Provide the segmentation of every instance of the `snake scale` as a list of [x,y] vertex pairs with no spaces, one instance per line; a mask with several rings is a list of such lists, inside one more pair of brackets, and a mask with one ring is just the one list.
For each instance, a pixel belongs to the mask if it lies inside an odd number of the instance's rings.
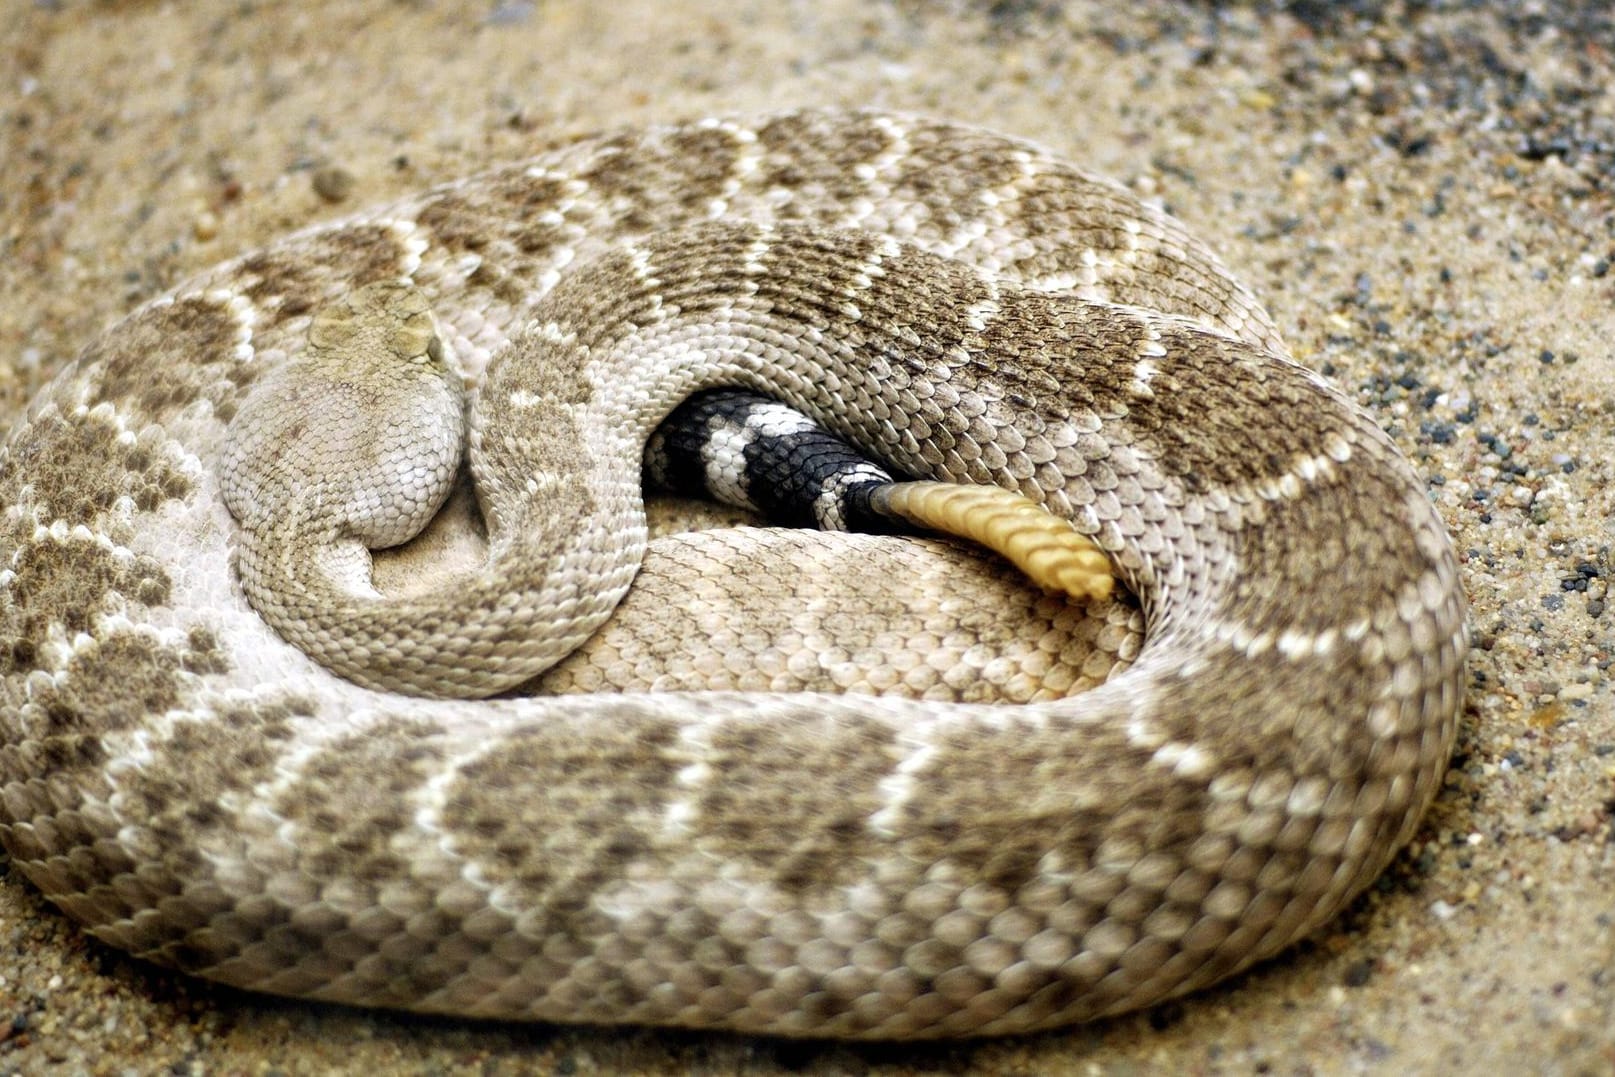
[[[250,990],[475,1017],[691,1026],[799,1036],[915,1038],[1023,1032],[1113,1014],[1203,987],[1280,950],[1336,915],[1408,839],[1441,780],[1460,708],[1467,627],[1456,559],[1422,482],[1369,416],[1287,355],[1263,309],[1206,248],[1159,211],[1027,144],[967,127],[880,112],[808,112],[603,134],[296,236],[208,272],[108,329],[31,404],[0,456],[0,837],[14,867],[99,939],[150,960]],[[1089,609],[1017,584],[984,558],[945,542],[733,528],[647,541],[638,462],[645,440],[680,398],[720,383],[766,392],[905,476],[1017,490],[1098,543],[1137,605]],[[468,526],[370,558],[428,520],[456,474],[465,440],[478,501],[453,495]],[[577,694],[532,696],[515,690],[587,639],[538,685]],[[1096,661],[1110,679],[1076,695]]]

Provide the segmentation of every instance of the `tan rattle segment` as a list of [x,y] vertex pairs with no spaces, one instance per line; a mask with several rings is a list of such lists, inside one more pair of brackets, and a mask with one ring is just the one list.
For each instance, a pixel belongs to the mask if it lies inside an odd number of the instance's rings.
[[1104,601],[1111,596],[1115,580],[1106,554],[1070,524],[1022,495],[996,486],[964,485],[933,481],[911,481],[882,486],[871,497],[874,509],[912,523],[973,541],[1003,556],[1039,586],[1090,601]]

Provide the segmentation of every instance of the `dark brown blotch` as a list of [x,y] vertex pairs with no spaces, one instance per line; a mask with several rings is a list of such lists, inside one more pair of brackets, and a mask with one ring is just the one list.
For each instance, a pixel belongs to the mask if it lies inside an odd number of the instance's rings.
[[561,915],[582,914],[590,897],[635,859],[651,853],[646,836],[659,825],[661,811],[675,784],[680,762],[671,751],[677,734],[672,724],[645,716],[641,710],[624,706],[619,714],[593,715],[590,722],[570,722],[561,716],[520,730],[460,772],[447,797],[444,824],[463,836],[460,846],[492,882],[517,884],[537,903]]
[[721,196],[733,172],[740,150],[740,145],[734,133],[719,127],[686,127],[674,131],[668,139],[666,149],[672,163],[678,166],[680,173],[677,179],[668,189],[681,207],[682,213],[694,219],[706,214],[713,201]]
[[621,232],[632,233],[646,231],[659,223],[646,208],[656,202],[656,173],[646,167],[653,162],[662,163],[661,158],[644,145],[640,136],[626,133],[598,142],[591,160],[580,169],[579,176],[602,200],[617,200],[621,210],[613,215]]
[[442,729],[434,723],[393,717],[331,744],[307,765],[297,781],[276,801],[275,810],[307,833],[303,871],[317,879],[351,878],[372,883],[407,874],[408,868],[392,849],[392,837],[413,826],[414,795],[443,759]]
[[13,556],[9,607],[0,625],[5,634],[0,660],[9,659],[11,666],[0,670],[2,674],[27,673],[54,625],[70,635],[92,630],[97,616],[112,610],[118,597],[150,607],[167,604],[172,582],[159,564],[150,557],[120,558],[108,547],[92,540],[69,537],[64,542],[53,539],[28,543]]
[[[715,732],[707,761],[711,774],[698,801],[696,842],[717,857],[747,862],[780,887],[796,892],[851,883],[848,871],[862,873],[869,859],[885,854],[884,844],[869,830],[868,821],[884,803],[879,783],[895,769],[902,753],[892,729],[871,721],[832,721],[807,712],[798,712],[766,722],[737,721]],[[799,779],[803,772],[818,778],[806,786]]]
[[[89,346],[81,362],[100,365],[92,403],[110,403],[126,415],[133,409],[143,419],[160,423],[202,397],[215,398],[231,367],[239,366],[235,354],[237,326],[225,305],[202,296],[189,296],[166,303],[151,304],[135,312]],[[177,361],[163,362],[165,356],[177,356]]]
[[932,221],[952,225],[965,218],[961,208],[980,206],[979,193],[1003,188],[1022,175],[1018,160],[1006,152],[1005,140],[996,135],[966,131],[947,125],[935,126],[920,124],[908,132],[908,151],[895,166],[888,184],[896,197],[917,202],[928,210]]
[[[213,700],[214,712],[200,720],[176,719],[165,737],[151,741],[152,761],[146,766],[128,769],[119,779],[124,818],[139,822],[146,841],[162,852],[156,861],[141,866],[140,885],[150,895],[173,895],[177,909],[192,901],[207,901],[216,860],[201,851],[244,861],[239,820],[227,804],[272,777],[278,761],[293,741],[296,720],[313,714],[313,706],[303,698],[293,696],[258,700]],[[209,910],[197,909],[191,914],[144,920],[137,926],[146,933],[133,944],[146,957],[184,970],[201,971],[224,961],[255,940],[241,932],[211,930]],[[202,657],[188,649],[164,661],[176,681],[180,671]],[[276,910],[266,903],[254,908],[253,926],[263,932],[276,921]],[[118,918],[117,893],[111,890],[102,900],[109,920]],[[122,915],[133,916],[141,899]]]
[[46,719],[37,735],[45,751],[55,753],[61,774],[80,766],[98,764],[103,756],[99,746],[89,743],[104,734],[139,726],[152,714],[170,711],[180,702],[183,652],[163,645],[152,633],[131,630],[112,633],[76,651],[58,677],[34,683],[30,704],[39,706]]
[[336,230],[302,237],[296,242],[248,256],[238,266],[247,283],[241,290],[256,303],[286,317],[306,314],[330,299],[376,281],[397,277],[402,273],[404,252],[393,229],[381,224],[355,224]]
[[417,224],[430,231],[436,244],[453,252],[490,253],[503,241],[527,253],[537,255],[547,252],[559,236],[554,226],[538,219],[561,204],[565,194],[565,182],[558,178],[530,176],[523,169],[514,168],[486,177],[477,185],[447,189],[429,197],[415,217]]
[[0,462],[0,498],[6,504],[20,507],[24,492],[32,499],[31,512],[23,514],[8,535],[0,535],[0,543],[21,546],[32,540],[33,521],[101,527],[104,515],[123,497],[130,497],[138,511],[153,512],[166,502],[187,498],[195,488],[191,479],[148,443],[145,435],[132,442],[122,440],[112,419],[92,412],[67,416],[54,412],[35,417],[24,436]]
[[808,191],[826,197],[832,204],[843,205],[849,197],[862,192],[866,185],[856,175],[857,166],[873,161],[890,148],[893,136],[870,117],[848,117],[831,122],[826,117],[809,113],[795,113],[774,118],[759,128],[756,135],[766,154],[758,175],[758,187]]
[[706,218],[712,201],[722,195],[737,158],[739,144],[734,134],[720,128],[686,127],[668,131],[663,138],[645,138],[634,135],[621,136],[600,142],[592,159],[581,167],[578,175],[602,201],[612,205],[611,225],[619,235],[630,235]]
[[[124,791],[131,816],[141,818],[167,849],[176,851],[201,845],[197,831],[224,825],[228,821],[220,806],[230,793],[248,790],[271,777],[276,762],[293,737],[295,720],[311,712],[311,704],[297,696],[261,701],[215,701],[215,712],[202,721],[177,720],[169,737],[153,745],[154,763],[130,773]],[[176,677],[187,661],[185,653],[165,658],[163,667]],[[199,795],[199,790],[210,790],[210,795]]]
[[[149,433],[125,442],[112,419],[89,411],[65,416],[55,412],[36,418],[0,468],[0,489],[28,488],[34,498],[34,517],[45,522],[98,527],[104,514],[123,497],[129,497],[140,512],[154,512],[166,502],[189,498],[195,483],[150,442]],[[22,544],[30,537],[19,533],[15,540]]]
[[[1134,786],[1132,778],[1146,766],[1147,753],[1127,744],[1123,735],[1096,729],[1091,737],[1077,740],[1057,721],[1051,727],[1004,730],[972,723],[960,726],[941,736],[925,766],[911,775],[913,790],[899,813],[897,844],[907,858],[919,863],[948,862],[966,876],[1012,895],[1039,876],[1044,858],[1052,853],[1067,870],[1082,871],[1091,865],[1095,850],[1103,839],[1131,836],[1170,848],[1173,836],[1164,832],[1180,810],[1195,816],[1196,804],[1150,802],[1150,793]],[[1171,797],[1194,796],[1194,790],[1173,788]],[[1094,759],[1107,759],[1107,768],[1094,769]]]

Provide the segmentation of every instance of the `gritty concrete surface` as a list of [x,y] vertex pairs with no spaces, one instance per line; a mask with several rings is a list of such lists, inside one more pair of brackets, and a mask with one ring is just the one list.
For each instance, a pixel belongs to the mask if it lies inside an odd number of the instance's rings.
[[604,126],[811,104],[876,104],[959,117],[1040,140],[1162,202],[1206,237],[1267,300],[1296,352],[1362,401],[1410,454],[1455,534],[1473,607],[1472,687],[1450,776],[1421,832],[1380,883],[1321,936],[1223,987],[1141,1015],[1021,1040],[921,1047],[796,1044],[702,1035],[480,1025],[345,1011],[234,994],[146,967],[86,939],[12,874],[0,873],[0,1073],[984,1073],[1615,1073],[1615,714],[1608,677],[1615,623],[1607,594],[1615,513],[1615,211],[1615,28],[1601,3],[1376,2],[1136,3],[647,0],[453,3],[341,0],[325,4],[8,1],[0,32],[0,404],[10,413],[98,328],[203,267],[294,228]]

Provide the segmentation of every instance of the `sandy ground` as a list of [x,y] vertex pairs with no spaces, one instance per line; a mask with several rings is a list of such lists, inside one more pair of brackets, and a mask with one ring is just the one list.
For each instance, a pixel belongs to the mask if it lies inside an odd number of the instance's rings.
[[337,2],[320,5],[8,1],[0,35],[0,402],[8,414],[97,329],[196,270],[289,229],[607,125],[807,104],[870,103],[960,117],[1038,139],[1159,199],[1199,231],[1266,297],[1295,350],[1371,408],[1425,474],[1464,556],[1475,631],[1470,697],[1448,783],[1413,845],[1346,917],[1310,943],[1219,989],[1143,1015],[1025,1040],[922,1048],[794,1044],[709,1036],[475,1025],[371,1015],[248,997],[150,969],[87,940],[13,875],[0,871],[0,1073],[1216,1073],[1615,1073],[1615,715],[1607,675],[1615,629],[1607,593],[1615,512],[1615,363],[1610,350],[1615,251],[1615,29],[1597,3],[1265,3],[1232,11],[1215,3],[809,2]]

